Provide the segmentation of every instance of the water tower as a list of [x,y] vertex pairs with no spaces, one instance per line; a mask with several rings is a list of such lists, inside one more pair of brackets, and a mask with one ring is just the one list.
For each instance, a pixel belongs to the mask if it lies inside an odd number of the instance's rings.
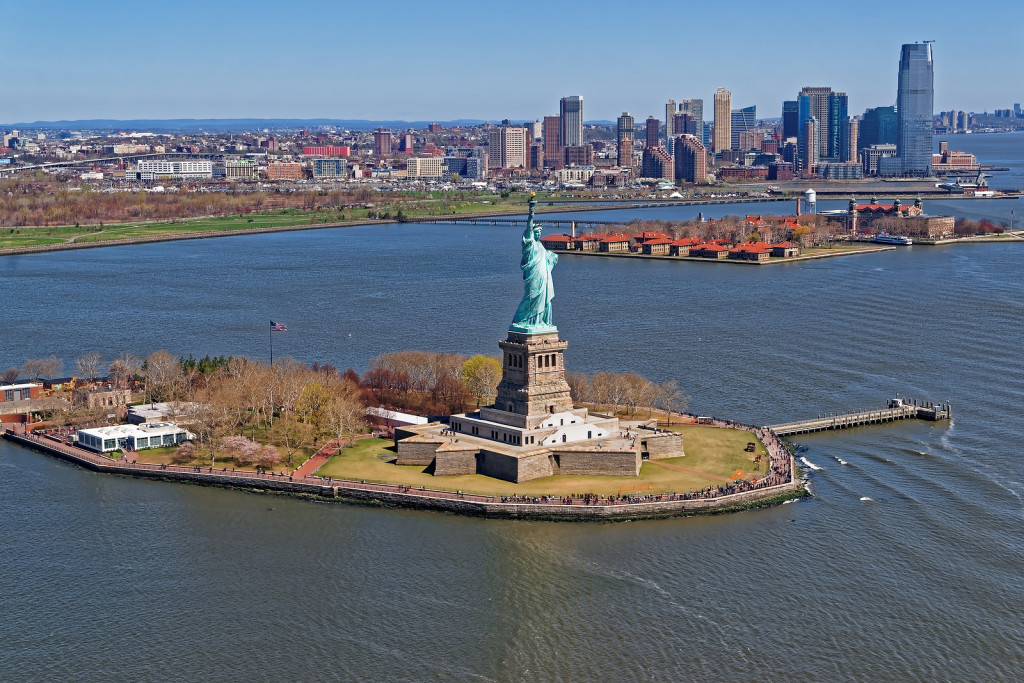
[[804,194],[806,207],[806,211],[811,214],[816,214],[816,193],[814,189],[807,189]]

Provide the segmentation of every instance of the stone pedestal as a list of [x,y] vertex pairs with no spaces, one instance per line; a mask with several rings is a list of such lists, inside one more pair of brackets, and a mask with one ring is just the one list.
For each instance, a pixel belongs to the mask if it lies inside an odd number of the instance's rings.
[[563,352],[567,347],[567,342],[560,340],[557,331],[546,333],[526,333],[509,330],[507,340],[499,342],[499,347],[504,351],[502,379],[497,388],[497,396],[493,408],[495,412],[511,413],[522,418],[522,427],[527,425],[527,418],[571,411],[573,407],[569,387],[565,379]]

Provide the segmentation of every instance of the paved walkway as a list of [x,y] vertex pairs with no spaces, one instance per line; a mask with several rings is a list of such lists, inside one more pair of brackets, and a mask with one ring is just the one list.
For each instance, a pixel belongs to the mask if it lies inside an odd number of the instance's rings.
[[[293,472],[292,476],[298,478],[304,478],[311,475],[337,453],[339,449],[338,440],[334,439],[329,442]],[[349,439],[344,439],[341,444],[348,443]]]

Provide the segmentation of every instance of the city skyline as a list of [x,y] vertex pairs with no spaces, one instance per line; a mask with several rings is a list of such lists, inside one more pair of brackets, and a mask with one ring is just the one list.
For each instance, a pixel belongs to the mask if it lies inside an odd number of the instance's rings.
[[[780,117],[783,102],[805,86],[828,86],[849,95],[851,114],[895,103],[898,46],[920,40],[936,40],[935,109],[981,111],[1010,106],[1022,96],[998,88],[995,83],[1015,83],[1012,22],[989,22],[983,13],[937,14],[933,3],[909,2],[894,6],[871,1],[860,4],[858,16],[879,16],[879,25],[900,26],[902,31],[858,31],[848,50],[835,49],[835,23],[849,19],[846,10],[819,5],[806,16],[799,10],[808,3],[788,2],[775,16],[801,16],[800,44],[780,51],[777,27],[766,24],[757,4],[740,1],[730,9],[730,36],[744,38],[741,49],[724,40],[693,52],[684,73],[661,57],[661,44],[638,41],[629,60],[593,60],[603,35],[620,30],[620,17],[604,2],[550,6],[526,1],[523,23],[503,21],[497,8],[463,2],[450,3],[445,13],[398,0],[363,6],[323,6],[304,0],[289,3],[287,13],[266,0],[205,4],[187,0],[175,4],[175,16],[192,17],[184,30],[164,6],[102,1],[85,6],[51,0],[32,4],[32,17],[55,18],[35,31],[15,31],[8,37],[10,57],[0,120],[6,123],[101,118],[316,118],[384,120],[535,119],[558,113],[559,98],[578,93],[586,100],[586,120],[614,121],[623,110],[661,119],[668,99],[698,98],[710,102],[719,86],[732,91],[734,108],[756,106],[762,117]],[[488,46],[515,40],[521,49],[478,55],[472,43],[479,31],[488,31]],[[712,6],[688,8],[687,19],[709,26],[717,15]],[[446,49],[434,62],[422,58],[421,49],[443,33]],[[1021,14],[1018,6],[996,1],[988,8],[995,14]],[[31,18],[1,0],[0,7],[17,22]],[[89,37],[117,36],[116,49]],[[643,23],[638,14],[635,28],[641,36]],[[569,26],[576,41],[563,40]]]

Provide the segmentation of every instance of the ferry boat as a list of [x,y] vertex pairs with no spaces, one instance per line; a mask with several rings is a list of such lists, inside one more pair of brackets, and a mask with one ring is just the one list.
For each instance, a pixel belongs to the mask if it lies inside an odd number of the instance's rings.
[[910,237],[890,235],[885,233],[879,233],[871,240],[876,243],[899,245],[911,245],[914,243]]

